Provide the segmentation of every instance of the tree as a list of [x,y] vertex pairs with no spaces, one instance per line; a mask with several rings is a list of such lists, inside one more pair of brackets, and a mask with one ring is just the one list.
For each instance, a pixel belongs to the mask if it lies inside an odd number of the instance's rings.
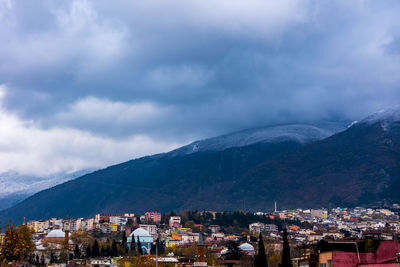
[[81,258],[81,252],[79,248],[78,244],[76,244],[74,250],[74,255],[75,259],[77,259]]
[[237,242],[233,241],[228,241],[227,247],[228,249],[227,253],[225,255],[225,259],[228,260],[240,260],[243,255],[243,254],[238,245]]
[[118,250],[117,245],[115,240],[114,239],[111,247],[111,256],[114,257],[118,257]]
[[100,256],[103,258],[109,255],[107,255],[107,250],[105,246],[103,246],[105,245],[101,246],[100,252]]
[[43,253],[41,256],[40,265],[43,266],[45,265],[45,259]]
[[164,255],[165,253],[165,242],[163,241],[161,242],[159,242],[159,249],[158,251],[159,255]]
[[258,253],[255,258],[255,267],[268,267],[268,264],[265,249],[263,240],[261,232],[259,235],[258,246]]
[[35,243],[34,245],[33,240],[34,230],[30,228],[26,225],[21,225],[17,227],[17,231],[19,232],[24,244],[25,252],[25,257],[26,257],[31,253],[33,252],[35,248]]
[[95,239],[94,243],[91,250],[92,250],[92,257],[96,258],[100,256],[100,252],[99,245],[97,239]]
[[136,254],[136,248],[135,237],[132,233],[132,238],[130,246],[130,254],[133,256],[137,255]]
[[69,258],[69,254],[68,252],[64,250],[65,251],[61,251],[59,256],[58,259],[58,261],[56,257],[56,261],[60,262],[61,263],[67,263],[67,262]]
[[93,241],[93,237],[86,232],[81,231],[77,231],[73,233],[72,233],[70,237],[74,244],[78,244],[79,248],[81,249],[86,247],[90,245]]
[[25,255],[27,255],[31,250],[33,245],[32,238],[32,233],[29,228],[24,225],[24,227],[14,228],[14,225],[7,225],[7,229],[4,234],[4,241],[3,246],[1,252],[1,258],[0,258],[2,262],[13,262],[24,259]]
[[287,230],[288,229],[284,228],[283,233],[283,245],[282,256],[281,267],[293,267],[290,255],[290,248],[288,240]]
[[35,254],[30,254],[29,257],[29,263],[31,264],[35,264]]
[[123,231],[122,240],[122,245],[121,243],[124,253],[128,252],[127,251],[127,239],[125,231]]
[[138,246],[137,244],[138,249],[138,253],[139,255],[143,255],[143,251],[142,246],[140,241],[140,237],[138,237]]
[[109,244],[108,246],[107,244],[106,253],[107,256],[111,256],[112,252],[112,250]]
[[50,257],[50,264],[57,262],[56,261],[55,257],[53,252],[51,252]]
[[90,246],[88,245],[86,249],[85,259],[86,258],[91,258],[92,256],[92,252]]

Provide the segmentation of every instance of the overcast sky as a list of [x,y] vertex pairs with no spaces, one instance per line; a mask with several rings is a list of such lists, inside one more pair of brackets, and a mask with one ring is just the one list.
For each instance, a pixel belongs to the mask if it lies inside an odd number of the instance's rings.
[[385,107],[400,104],[400,1],[328,1],[286,0],[272,1],[250,0],[206,0],[62,1],[24,1],[0,0],[0,172],[15,171],[22,174],[46,175],[58,172],[69,172],[87,168],[98,168],[144,155],[166,151],[194,140],[246,128],[282,123],[328,120],[356,120]]

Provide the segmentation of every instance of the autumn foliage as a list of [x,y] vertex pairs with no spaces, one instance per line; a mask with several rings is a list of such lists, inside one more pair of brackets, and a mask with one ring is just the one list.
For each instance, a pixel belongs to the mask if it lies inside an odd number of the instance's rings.
[[34,233],[32,229],[28,228],[26,225],[22,225],[16,228],[12,225],[7,225],[7,229],[4,234],[4,241],[1,250],[0,261],[2,264],[10,262],[14,262],[22,260],[28,256],[32,252],[34,248],[34,244],[32,238]]

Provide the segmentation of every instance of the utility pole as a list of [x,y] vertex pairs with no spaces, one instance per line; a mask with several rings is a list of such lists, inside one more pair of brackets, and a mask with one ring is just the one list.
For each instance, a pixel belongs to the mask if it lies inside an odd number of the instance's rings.
[[159,230],[157,226],[157,237],[158,243],[156,240],[156,267],[158,267],[158,251],[159,237]]

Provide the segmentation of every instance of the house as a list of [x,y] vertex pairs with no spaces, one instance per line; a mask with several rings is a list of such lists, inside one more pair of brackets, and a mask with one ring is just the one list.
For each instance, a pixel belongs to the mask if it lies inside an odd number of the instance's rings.
[[145,220],[148,222],[160,223],[161,221],[161,213],[155,212],[146,212],[145,215]]
[[218,225],[209,225],[208,229],[212,232],[210,233],[218,233],[221,229],[222,228]]
[[257,222],[249,225],[249,229],[250,233],[257,234],[262,233],[260,232],[274,233],[278,232],[278,228],[276,225],[272,224],[264,224],[260,222]]
[[120,226],[125,226],[127,224],[128,220],[128,218],[124,216],[110,216],[109,221],[110,223]]
[[186,233],[188,234],[183,234],[182,237],[182,244],[186,244],[195,243],[199,241],[199,233]]
[[96,214],[95,217],[95,222],[97,223],[106,222],[110,222],[110,217],[115,216],[113,217],[118,216],[122,216],[124,215],[112,214]]
[[278,226],[274,224],[265,224],[264,227],[264,232],[269,233],[277,233],[278,231]]
[[180,245],[182,239],[181,235],[177,234],[172,234],[171,237],[166,239],[165,245],[167,248],[176,246]]
[[[322,267],[335,266],[339,267],[364,266],[399,266],[400,253],[400,243],[393,241],[380,241],[377,249],[370,252],[368,252],[367,246],[361,242],[349,241],[337,241],[327,242],[325,241],[321,246],[321,252],[319,255],[319,266]],[[373,243],[378,245],[378,242]]]
[[141,228],[147,231],[153,238],[153,239],[157,239],[158,238],[157,227],[156,225],[146,224],[139,224],[139,228]]
[[251,233],[258,234],[264,231],[264,229],[265,225],[263,223],[259,222],[256,222],[249,225],[249,230]]
[[106,233],[117,232],[118,230],[118,225],[111,223],[107,222],[103,222],[103,223],[98,224],[98,227],[101,232]]
[[225,239],[225,234],[223,233],[215,233],[211,234],[212,239],[218,241],[220,241]]
[[179,216],[171,216],[169,220],[169,226],[172,228],[177,228],[181,227],[181,217]]

